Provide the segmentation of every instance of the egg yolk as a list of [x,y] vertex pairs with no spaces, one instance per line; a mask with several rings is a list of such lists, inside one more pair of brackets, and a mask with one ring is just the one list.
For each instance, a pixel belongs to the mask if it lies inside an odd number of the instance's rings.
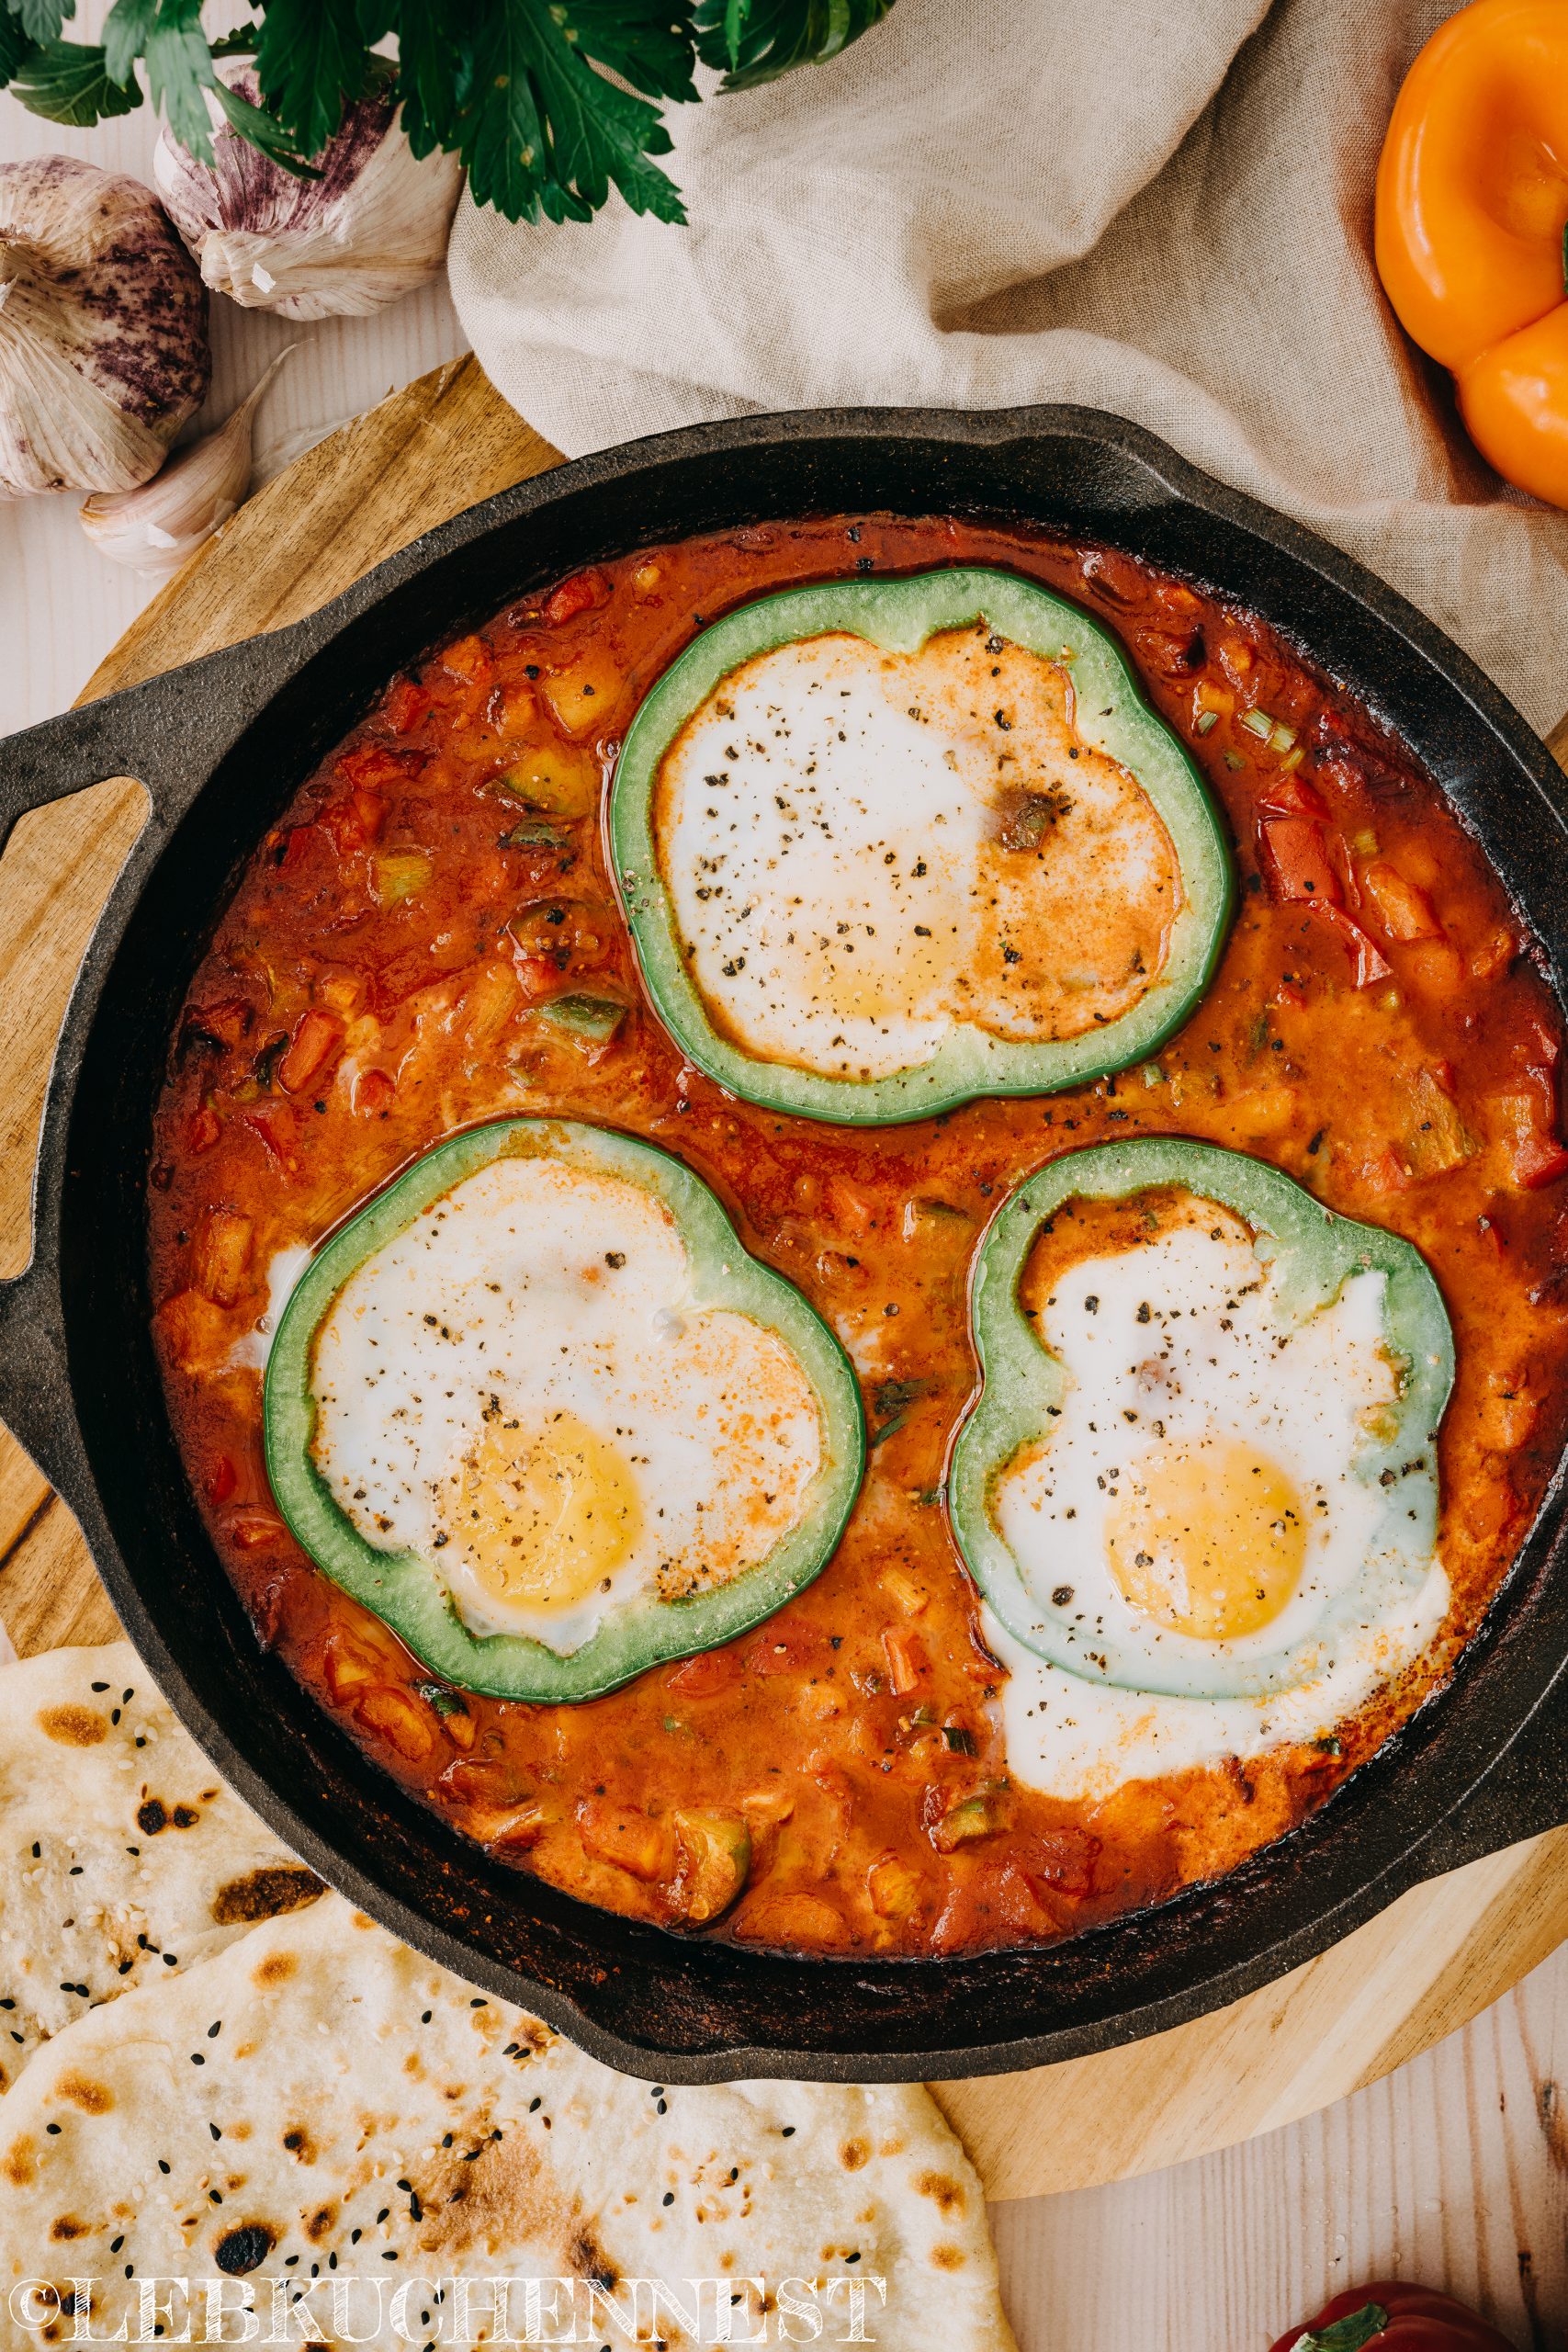
[[588,1597],[625,1559],[641,1530],[641,1510],[631,1467],[617,1447],[564,1409],[532,1428],[508,1426],[504,1419],[492,1419],[484,1435],[460,1464],[450,1499],[449,1526],[481,1589],[495,1601],[545,1608],[571,1605]]
[[1306,1521],[1294,1487],[1280,1469],[1240,1442],[1224,1439],[1201,1446],[1172,1446],[1145,1455],[1122,1472],[1121,1490],[1105,1513],[1105,1543],[1112,1575],[1132,1607],[1172,1631],[1216,1642],[1237,1638],[1267,1625],[1282,1610],[1299,1583],[1306,1545]]

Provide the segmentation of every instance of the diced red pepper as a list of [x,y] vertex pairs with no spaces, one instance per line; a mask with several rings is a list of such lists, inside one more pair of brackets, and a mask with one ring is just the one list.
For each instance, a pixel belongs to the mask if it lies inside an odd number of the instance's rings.
[[1027,1840],[1020,1850],[1020,1860],[1029,1880],[1042,1882],[1058,1893],[1079,1900],[1091,1891],[1096,1859],[1101,1850],[1101,1841],[1085,1830],[1070,1825],[1042,1831]]
[[591,1800],[580,1804],[577,1809],[579,1833],[585,1850],[642,1880],[651,1882],[666,1874],[672,1861],[672,1839],[666,1824],[635,1809]]
[[259,1510],[235,1511],[227,1521],[225,1531],[231,1541],[243,1551],[266,1548],[281,1540],[286,1532],[282,1521],[273,1513]]
[[194,1272],[197,1287],[221,1307],[234,1306],[246,1287],[255,1230],[251,1217],[236,1210],[219,1208],[207,1217],[197,1235],[194,1254]]
[[1259,827],[1263,867],[1274,899],[1338,908],[1344,902],[1340,877],[1329,861],[1324,825],[1308,817],[1285,815],[1266,818]]
[[730,1686],[740,1677],[740,1660],[730,1650],[719,1649],[697,1654],[671,1671],[666,1678],[666,1688],[686,1700],[707,1698]]
[[1314,900],[1310,907],[1311,913],[1325,924],[1353,957],[1353,984],[1359,989],[1392,977],[1392,967],[1373,939],[1340,907]]
[[1568,1153],[1557,1136],[1550,1073],[1540,1072],[1546,1083],[1533,1090],[1494,1096],[1491,1100],[1507,1146],[1514,1182],[1523,1189],[1537,1190],[1568,1174]]
[[809,1663],[821,1646],[821,1638],[810,1623],[781,1617],[763,1626],[745,1651],[743,1664],[750,1673],[760,1676],[796,1672]]
[[186,1125],[186,1136],[187,1149],[193,1154],[200,1155],[213,1148],[221,1136],[221,1123],[217,1114],[210,1105],[204,1104],[192,1114]]
[[386,816],[386,801],[380,794],[366,786],[358,786],[344,800],[333,803],[321,813],[320,826],[329,834],[340,857],[367,847],[379,838]]
[[428,711],[432,700],[428,690],[408,678],[400,678],[389,691],[384,707],[386,718],[395,732],[401,734],[410,731]]
[[1386,1148],[1362,1169],[1363,1181],[1369,1190],[1379,1193],[1409,1189],[1413,1180],[1409,1170],[1391,1146]]
[[1266,814],[1309,816],[1323,820],[1330,814],[1327,804],[1312,784],[1294,773],[1274,773],[1267,779],[1259,795],[1258,806]]
[[1371,899],[1385,932],[1396,944],[1443,938],[1444,932],[1425,892],[1407,879],[1393,863],[1380,859],[1368,866],[1360,876],[1361,886]]
[[430,1713],[404,1690],[382,1684],[367,1690],[354,1709],[355,1722],[383,1736],[404,1759],[417,1763],[427,1759],[436,1748],[439,1735]]
[[1501,1258],[1506,1251],[1506,1241],[1495,1217],[1483,1215],[1476,1218],[1477,1229],[1483,1242],[1495,1258]]
[[238,1481],[235,1464],[231,1457],[226,1454],[220,1456],[208,1480],[207,1492],[209,1503],[218,1506],[230,1499],[236,1490]]
[[379,793],[398,790],[419,774],[426,763],[424,754],[413,750],[397,750],[382,742],[366,741],[341,754],[335,763],[337,774],[355,791],[363,789]]
[[318,832],[318,828],[312,824],[289,827],[284,837],[282,856],[278,861],[281,870],[287,872],[299,865],[308,854],[310,846]]
[[355,1081],[352,1104],[356,1114],[362,1116],[377,1116],[389,1107],[395,1094],[395,1081],[388,1073],[376,1068],[359,1072]]
[[337,1017],[312,1006],[300,1016],[288,1046],[279,1062],[277,1074],[280,1084],[288,1093],[299,1093],[312,1084],[341,1048],[344,1033],[343,1024]]
[[488,683],[492,673],[492,666],[489,653],[482,640],[477,635],[471,634],[445,648],[440,658],[445,668],[472,683]]
[[883,1634],[883,1647],[887,1662],[890,1684],[895,1695],[906,1695],[917,1689],[922,1678],[930,1669],[929,1656],[918,1634],[903,1628],[888,1628]]
[[157,1321],[171,1354],[183,1370],[191,1371],[206,1368],[231,1345],[232,1332],[223,1310],[194,1286],[174,1295],[157,1310]]
[[286,1172],[292,1173],[299,1168],[294,1148],[298,1141],[298,1116],[287,1103],[263,1102],[244,1113],[243,1123],[256,1134],[275,1163]]
[[609,593],[608,583],[602,572],[589,569],[572,576],[558,585],[546,601],[542,615],[550,627],[558,627],[606,600]]

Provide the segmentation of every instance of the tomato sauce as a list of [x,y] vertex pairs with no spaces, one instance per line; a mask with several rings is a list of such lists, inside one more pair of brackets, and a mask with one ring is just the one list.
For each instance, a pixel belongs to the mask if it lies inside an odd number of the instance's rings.
[[[626,557],[523,602],[399,678],[266,834],[218,924],[171,1047],[150,1193],[152,1286],[173,1423],[215,1544],[265,1642],[384,1770],[462,1832],[592,1904],[694,1930],[682,1815],[746,1826],[751,1865],[741,1899],[703,1932],[809,1951],[931,1953],[1056,1939],[1223,1871],[1299,1822],[1450,1673],[1542,1498],[1568,1412],[1568,1260],[1556,1094],[1562,1025],[1523,926],[1477,846],[1406,752],[1262,622],[1114,552],[973,523],[865,516],[737,530]],[[737,1102],[683,1060],[644,999],[602,844],[598,802],[637,699],[701,626],[746,597],[820,577],[996,563],[1078,599],[1120,635],[1155,707],[1190,746],[1231,820],[1242,888],[1232,936],[1203,1004],[1154,1062],[1051,1099],[988,1101],[905,1128],[828,1128]],[[1461,1368],[1441,1438],[1442,1552],[1454,1595],[1443,1634],[1416,1667],[1325,1740],[1122,1788],[1096,1804],[1056,1803],[1009,1781],[994,1662],[942,1505],[945,1450],[974,1388],[966,1276],[987,1219],[1018,1180],[1057,1152],[1139,1132],[1189,1134],[1264,1156],[1346,1215],[1388,1225],[1426,1251],[1453,1317]],[[532,1706],[450,1694],[299,1551],[282,1524],[264,1472],[259,1399],[273,1257],[310,1245],[416,1155],[467,1124],[523,1112],[604,1121],[674,1151],[716,1190],[750,1250],[798,1283],[866,1369],[869,1475],[845,1537],[820,1578],[751,1634],[578,1706]],[[609,1039],[563,1031],[536,1009],[569,988],[631,1008]],[[553,778],[549,820],[528,818],[496,780],[521,763]]]

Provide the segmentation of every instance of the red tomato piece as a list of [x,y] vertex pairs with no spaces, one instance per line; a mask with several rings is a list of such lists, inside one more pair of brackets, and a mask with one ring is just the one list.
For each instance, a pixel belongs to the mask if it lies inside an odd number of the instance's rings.
[[247,1551],[270,1547],[281,1540],[286,1532],[282,1521],[271,1512],[261,1510],[249,1510],[233,1512],[226,1524],[226,1532],[231,1541],[240,1549]]
[[1362,887],[1371,899],[1388,937],[1398,943],[1443,938],[1444,933],[1426,893],[1409,880],[1393,863],[1379,859],[1367,867],[1360,876]]
[[682,1662],[666,1676],[666,1687],[684,1699],[705,1698],[731,1686],[739,1677],[741,1668],[739,1657],[730,1650],[719,1649],[701,1653]]
[[1354,986],[1361,989],[1391,977],[1393,968],[1372,938],[1342,908],[1320,900],[1311,903],[1311,912],[1328,926],[1352,956]]
[[221,1122],[210,1105],[204,1104],[193,1113],[186,1125],[186,1136],[187,1148],[195,1155],[203,1154],[216,1145],[221,1136]]
[[231,1498],[237,1487],[237,1472],[232,1459],[226,1454],[220,1456],[208,1480],[207,1491],[209,1502],[216,1507]]
[[243,1123],[254,1132],[276,1164],[287,1172],[293,1173],[299,1166],[294,1148],[298,1141],[298,1121],[294,1111],[286,1103],[263,1102],[245,1113]]
[[1310,816],[1325,820],[1329,814],[1328,805],[1313,785],[1295,774],[1280,774],[1266,780],[1258,796],[1258,808],[1269,814]]
[[1560,1179],[1568,1170],[1568,1150],[1563,1148],[1555,1131],[1555,1109],[1548,1087],[1495,1096],[1491,1100],[1508,1148],[1514,1182],[1525,1190],[1535,1190]]
[[1038,1880],[1060,1894],[1075,1898],[1086,1897],[1091,1891],[1095,1861],[1101,1849],[1101,1841],[1089,1832],[1067,1824],[1020,1842],[1021,1862],[1031,1881]]
[[333,803],[321,812],[320,826],[328,833],[340,857],[367,847],[378,838],[385,820],[386,803],[381,795],[367,786],[358,786],[344,800]]
[[396,681],[386,700],[385,711],[388,721],[398,734],[409,732],[428,711],[431,702],[429,691],[407,677]]
[[904,1696],[914,1690],[930,1669],[930,1660],[924,1645],[918,1634],[901,1629],[887,1629],[883,1635],[883,1646],[887,1662],[890,1684],[895,1694]]
[[559,626],[608,599],[608,584],[602,573],[594,570],[588,570],[572,576],[558,585],[547,600],[542,609],[545,620],[552,627]]
[[419,774],[425,763],[424,755],[413,750],[396,750],[381,742],[365,741],[339,756],[335,763],[337,774],[355,791],[363,789],[378,793],[397,790]]
[[1265,818],[1259,828],[1263,866],[1272,897],[1282,902],[1303,901],[1337,908],[1343,904],[1343,892],[1339,876],[1330,863],[1324,825],[1306,816],[1284,815]]
[[1472,2310],[1441,2291],[1400,2281],[1376,2281],[1336,2295],[1307,2326],[1292,2328],[1278,2339],[1270,2352],[1516,2352],[1506,2337]]
[[672,1861],[671,1837],[664,1823],[629,1806],[622,1807],[590,1799],[577,1806],[577,1822],[582,1845],[592,1854],[649,1883],[667,1875]]
[[375,1116],[388,1109],[395,1094],[395,1082],[389,1073],[378,1069],[361,1071],[355,1080],[353,1103],[355,1114],[362,1116]]
[[300,1015],[288,1048],[278,1064],[278,1081],[287,1092],[299,1093],[312,1084],[341,1048],[344,1032],[342,1023],[335,1016],[312,1007]]

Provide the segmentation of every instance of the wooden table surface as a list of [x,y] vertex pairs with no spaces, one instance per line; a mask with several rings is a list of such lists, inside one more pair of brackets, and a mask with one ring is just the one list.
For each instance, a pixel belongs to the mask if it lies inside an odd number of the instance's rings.
[[[1006,2291],[1023,2352],[1253,2352],[1330,2290],[1367,2275],[1421,2275],[1483,2304],[1523,2346],[1562,2346],[1568,2308],[1568,1951],[1559,1951],[1469,2026],[1382,2080],[1317,2114],[1223,2152],[1111,2186],[1013,2200],[994,2209]],[[0,508],[0,734],[51,714],[71,701],[151,593],[88,548],[66,498]],[[462,349],[462,335],[438,287],[378,318],[296,329],[220,304],[215,320],[216,378],[208,423],[220,420],[285,341],[299,344],[265,410],[260,445],[266,472],[320,432]],[[0,101],[0,161],[62,149],[145,175],[151,141],[146,115],[84,135],[40,124]],[[27,1552],[47,1589],[49,1547],[71,1535],[6,1507],[27,1498],[0,1491],[0,1573]],[[50,875],[17,876],[14,850],[5,881],[30,890],[38,933],[59,954],[63,898],[51,911]],[[1107,2134],[1138,2133],[1139,2075],[1130,2068],[1105,2117]],[[2,1026],[12,1041],[49,1010],[33,1006],[14,967]],[[17,1104],[0,1089],[0,1148],[17,1148]],[[102,1626],[65,1614],[50,1638],[98,1638]],[[2,1250],[11,1267],[19,1238],[14,1216]],[[1440,1944],[1445,1922],[1437,1909],[1422,1934]],[[96,821],[123,824],[110,805]],[[1342,2019],[1323,2017],[1325,2041]],[[103,11],[87,7],[85,31]]]

